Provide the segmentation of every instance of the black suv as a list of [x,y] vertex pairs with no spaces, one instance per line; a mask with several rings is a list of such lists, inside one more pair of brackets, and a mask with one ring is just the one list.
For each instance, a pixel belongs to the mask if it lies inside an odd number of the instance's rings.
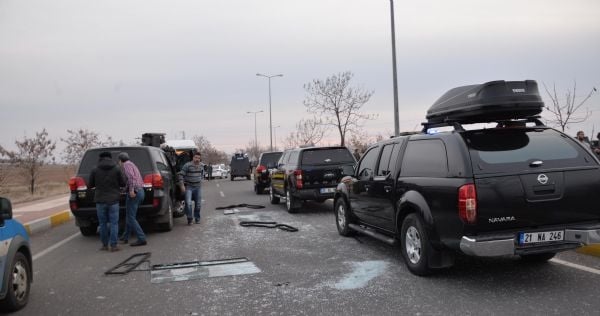
[[[424,131],[432,132],[432,126],[452,125],[454,130],[429,134],[423,133],[400,136],[371,145],[360,160],[353,176],[344,178],[335,191],[334,210],[339,234],[346,236],[358,231],[392,244],[399,240],[406,264],[412,273],[422,275],[430,273],[432,269],[451,266],[456,253],[478,256],[519,255],[525,261],[547,261],[557,252],[592,243],[600,243],[600,207],[591,197],[600,192],[600,163],[597,157],[573,138],[559,131],[545,126],[535,117],[520,119],[508,119],[512,114],[496,112],[486,119],[483,112],[473,111],[472,106],[468,111],[481,116],[475,121],[492,122],[492,117],[502,116],[495,127],[482,129],[480,125],[470,125],[475,128],[467,131],[459,121],[473,122],[463,110],[456,115],[445,113],[446,118],[431,125],[426,124]],[[517,87],[507,84],[509,92],[522,93],[531,86]],[[486,94],[486,89],[464,92],[472,97]],[[487,105],[500,104],[502,100],[495,99]],[[514,111],[509,106],[502,111]],[[454,120],[459,114],[465,116]],[[516,101],[516,106],[524,104]]]
[[[173,209],[178,203],[177,198],[183,195],[179,191],[179,187],[175,184],[177,180],[176,170],[164,151],[157,147],[149,146],[130,146],[126,147],[111,147],[90,149],[84,154],[77,173],[69,182],[71,193],[69,201],[71,210],[76,220],[76,224],[84,236],[96,235],[98,224],[95,202],[93,202],[94,192],[92,188],[87,187],[91,170],[98,164],[100,152],[111,151],[113,159],[117,162],[117,157],[120,152],[126,152],[139,169],[144,181],[145,198],[138,208],[137,217],[143,220],[149,220],[154,222],[159,230],[170,231],[173,226]],[[120,204],[120,215],[124,220],[125,210],[125,195],[122,194]]]
[[313,200],[319,202],[332,198],[337,184],[342,177],[353,173],[353,169],[356,162],[353,156],[346,147],[336,146],[338,147],[314,147],[291,149],[284,151],[277,165],[277,169],[273,169],[271,176],[270,200],[272,204],[278,204],[281,196],[286,199],[286,207],[289,213],[297,212],[304,200]]
[[256,168],[254,168],[254,190],[256,194],[261,194],[265,188],[270,187],[271,180],[270,175],[270,169],[277,168],[277,163],[283,152],[265,152],[260,154]]

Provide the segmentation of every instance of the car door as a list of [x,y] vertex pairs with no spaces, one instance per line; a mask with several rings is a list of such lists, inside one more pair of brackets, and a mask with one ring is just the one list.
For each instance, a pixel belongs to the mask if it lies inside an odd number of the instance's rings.
[[349,200],[350,206],[355,216],[359,218],[359,220],[366,223],[376,225],[372,212],[373,206],[371,198],[371,187],[376,169],[376,165],[379,155],[381,147],[379,145],[368,149],[363,156],[358,165],[353,182],[352,188],[349,193]]
[[277,163],[277,166],[271,170],[271,185],[274,193],[279,195],[283,195],[283,188],[285,169],[285,163],[289,157],[290,151],[285,151]]
[[373,219],[375,225],[382,228],[390,231],[394,231],[394,222],[393,218],[395,201],[394,199],[395,167],[398,156],[401,143],[390,143],[383,146],[377,165],[377,170],[370,184],[368,199],[369,201],[369,211]]

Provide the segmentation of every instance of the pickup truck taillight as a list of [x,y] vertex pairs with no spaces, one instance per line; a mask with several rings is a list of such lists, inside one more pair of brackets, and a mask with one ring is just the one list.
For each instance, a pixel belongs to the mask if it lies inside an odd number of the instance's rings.
[[474,224],[476,222],[477,212],[477,204],[476,189],[474,184],[467,184],[459,187],[458,198],[458,202],[459,216],[463,222],[470,224]]
[[303,183],[302,170],[294,170],[294,174],[296,181],[296,189],[302,189],[303,185]]
[[80,177],[72,177],[69,181],[69,186],[71,191],[83,191],[87,190],[87,186],[84,179]]
[[267,168],[263,165],[258,165],[256,169],[257,173],[261,173],[267,170]]
[[164,185],[162,176],[158,173],[153,173],[155,174],[148,174],[144,176],[144,187],[147,188],[153,187],[152,188],[162,189]]

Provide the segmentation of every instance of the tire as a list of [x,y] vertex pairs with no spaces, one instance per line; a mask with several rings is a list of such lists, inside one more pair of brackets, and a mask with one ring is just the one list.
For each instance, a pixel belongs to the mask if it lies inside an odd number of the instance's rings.
[[336,224],[338,232],[340,235],[348,237],[353,235],[354,231],[350,229],[348,225],[351,223],[351,216],[350,211],[344,199],[339,197],[335,202],[335,208]]
[[98,226],[96,225],[92,224],[89,226],[82,226],[80,227],[80,231],[83,236],[95,236],[97,232]]
[[167,232],[172,230],[174,224],[173,213],[173,209],[172,204],[170,199],[168,199],[166,203],[168,207],[167,212],[160,218],[162,219],[167,216],[167,221],[162,223],[156,223],[157,225],[157,229],[164,232]]
[[257,195],[260,195],[262,192],[263,188],[261,187],[257,184],[254,185],[254,190]]
[[246,176],[247,180],[251,180],[251,177],[252,176],[248,175]]
[[540,253],[538,254],[520,255],[521,259],[522,262],[529,263],[544,263],[548,261],[554,257],[556,253]]
[[423,276],[431,274],[432,271],[429,267],[428,258],[431,248],[426,230],[425,231],[423,221],[419,215],[414,213],[410,214],[404,219],[400,233],[401,235],[401,249],[404,260],[410,272],[416,275]]
[[185,201],[177,201],[175,204],[174,208],[173,217],[176,218],[183,217],[185,214]]
[[16,311],[24,307],[28,302],[29,295],[31,284],[31,265],[26,256],[21,252],[17,252],[10,264],[10,273],[8,274],[7,291],[5,298],[0,301],[0,310],[4,312],[11,312]]
[[279,204],[280,202],[280,198],[276,196],[275,197],[274,189],[271,185],[269,192],[270,198],[270,203],[273,204]]
[[232,174],[230,177],[231,182],[232,181],[234,181],[234,177]]
[[299,209],[299,208],[297,205],[298,203],[295,198],[291,194],[289,190],[286,190],[286,208],[289,214],[290,213],[297,213]]

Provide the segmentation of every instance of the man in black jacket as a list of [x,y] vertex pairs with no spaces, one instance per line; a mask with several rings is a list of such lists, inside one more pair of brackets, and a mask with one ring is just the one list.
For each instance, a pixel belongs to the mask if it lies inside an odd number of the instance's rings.
[[[95,189],[94,201],[96,204],[97,214],[99,222],[100,237],[103,246],[99,249],[106,251],[110,250],[111,252],[118,251],[117,242],[119,211],[120,188],[125,186],[125,182],[121,170],[112,159],[111,152],[102,152],[99,156],[99,160],[98,164],[91,172],[89,180],[89,186]],[[110,237],[109,239],[107,228],[107,221],[110,225]],[[110,249],[108,246],[110,241]]]

